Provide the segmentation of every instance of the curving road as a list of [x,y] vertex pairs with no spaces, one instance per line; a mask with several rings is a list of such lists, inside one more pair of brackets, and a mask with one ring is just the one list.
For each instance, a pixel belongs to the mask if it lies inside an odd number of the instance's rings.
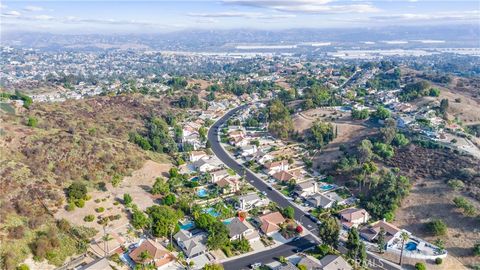
[[219,159],[227,166],[235,171],[239,175],[245,175],[246,181],[247,181],[261,192],[265,192],[270,200],[275,202],[279,206],[283,208],[290,206],[294,208],[295,212],[294,218],[309,230],[313,232],[318,229],[316,223],[307,218],[302,210],[288,200],[280,193],[272,188],[247,168],[239,163],[231,157],[231,155],[221,146],[218,134],[219,127],[223,124],[234,114],[248,105],[242,105],[230,111],[221,118],[209,129],[208,136],[208,140],[210,141],[212,150]]
[[[307,249],[320,243],[319,239],[314,234],[318,231],[318,227],[316,223],[308,218],[306,213],[284,197],[281,193],[272,188],[247,168],[239,163],[230,156],[222,146],[218,136],[220,127],[231,117],[237,112],[250,105],[243,105],[231,110],[223,116],[216,122],[212,125],[208,132],[208,139],[211,145],[211,149],[218,158],[227,166],[240,175],[245,175],[246,180],[261,192],[265,192],[268,198],[279,206],[283,208],[290,206],[294,208],[295,212],[294,218],[308,230],[313,233],[296,241],[285,244],[273,249],[257,253],[224,263],[225,269],[244,269],[254,263],[259,262],[264,264],[272,262],[280,256],[290,256],[298,251]],[[367,262],[369,268],[377,270],[387,269],[390,270],[396,270],[401,269],[401,267],[386,261],[368,252],[367,253],[368,257]],[[341,248],[342,253],[346,252],[345,248]]]

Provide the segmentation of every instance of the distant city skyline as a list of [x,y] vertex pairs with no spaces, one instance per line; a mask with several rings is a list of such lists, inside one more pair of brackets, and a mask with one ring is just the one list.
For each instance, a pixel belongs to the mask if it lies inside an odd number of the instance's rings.
[[189,29],[228,29],[247,28],[271,30],[298,28],[338,28],[427,25],[458,24],[480,24],[480,2],[475,0],[467,1],[434,1],[422,0],[370,1],[355,0],[345,1],[323,0],[264,0],[260,1],[246,0],[202,1],[121,1],[104,0],[95,1],[2,1],[0,7],[2,32],[43,32],[81,34],[86,33],[145,33],[168,32]]

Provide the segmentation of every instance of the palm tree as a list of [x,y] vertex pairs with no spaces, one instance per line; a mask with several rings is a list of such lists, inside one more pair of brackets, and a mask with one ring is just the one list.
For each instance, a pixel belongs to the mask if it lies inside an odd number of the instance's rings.
[[143,251],[139,254],[139,256],[143,266],[144,269],[145,267],[145,265],[147,260],[152,258],[152,257],[147,250]]
[[400,266],[402,265],[402,261],[404,248],[405,243],[409,238],[409,234],[405,232],[402,232],[400,236],[400,237],[402,241],[402,245],[400,257],[400,261],[399,262]]

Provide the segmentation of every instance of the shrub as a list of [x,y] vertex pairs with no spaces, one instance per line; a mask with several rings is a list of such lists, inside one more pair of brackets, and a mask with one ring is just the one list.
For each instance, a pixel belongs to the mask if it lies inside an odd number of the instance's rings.
[[133,202],[133,200],[130,194],[126,193],[123,196],[123,200],[124,204],[128,206],[129,205]]
[[121,175],[117,174],[115,174],[112,178],[112,186],[114,187],[118,187],[118,186],[120,183],[122,179]]
[[73,182],[67,189],[67,195],[69,199],[74,200],[85,199],[85,197],[87,194],[87,189],[86,185],[78,182]]
[[174,194],[173,193],[169,193],[168,195],[163,198],[163,204],[170,206],[174,204],[176,202],[176,198]]
[[457,207],[463,209],[464,215],[469,216],[474,216],[476,215],[476,211],[475,206],[466,199],[463,197],[455,197],[453,201],[456,206]]
[[86,222],[90,222],[94,221],[95,217],[94,215],[89,215],[85,216],[83,220]]
[[80,208],[83,208],[85,205],[85,201],[83,199],[79,199],[75,201],[75,205]]
[[429,232],[436,236],[438,236],[445,235],[447,231],[447,227],[445,223],[441,220],[437,219],[427,223],[427,228]]
[[480,242],[478,242],[474,245],[473,250],[473,254],[476,256],[480,256]]
[[11,238],[16,239],[20,239],[24,237],[25,233],[25,227],[21,225],[18,226],[9,228],[8,231],[8,236]]
[[420,262],[415,264],[415,269],[418,270],[425,270],[427,269],[425,264]]
[[435,264],[439,265],[442,264],[443,261],[442,258],[436,258],[435,260]]
[[97,213],[101,213],[105,211],[104,207],[98,207],[100,208],[96,208],[95,210]]
[[390,158],[394,156],[394,150],[392,146],[387,144],[381,143],[375,143],[374,148],[374,152],[380,156],[384,158]]
[[34,127],[36,127],[38,124],[38,119],[34,117],[30,116],[29,118],[28,116],[27,122],[27,126]]
[[398,133],[397,133],[394,138],[393,141],[394,145],[399,146],[404,146],[408,144],[409,142],[409,141],[404,134]]
[[15,270],[30,270],[29,266],[25,264],[21,264],[15,268],[17,269]]
[[75,210],[76,207],[74,202],[70,202],[66,207],[66,210],[69,212]]
[[455,190],[459,190],[463,189],[465,185],[464,185],[463,181],[462,181],[458,179],[452,179],[448,181],[448,183],[449,187],[450,187]]

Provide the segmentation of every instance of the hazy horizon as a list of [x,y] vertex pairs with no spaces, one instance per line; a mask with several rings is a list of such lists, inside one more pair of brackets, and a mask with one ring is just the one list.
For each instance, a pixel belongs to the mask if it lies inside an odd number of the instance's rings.
[[427,26],[477,24],[480,17],[480,4],[476,1],[432,1],[424,0],[372,1],[352,0],[346,1],[324,0],[295,0],[291,1],[277,0],[254,1],[250,0],[198,1],[83,1],[7,1],[0,3],[1,19],[1,29],[3,33],[34,32],[42,32],[60,34],[150,33],[163,33],[187,30],[224,30],[243,29],[266,30],[284,30],[302,28],[316,29],[385,27],[394,26]]

